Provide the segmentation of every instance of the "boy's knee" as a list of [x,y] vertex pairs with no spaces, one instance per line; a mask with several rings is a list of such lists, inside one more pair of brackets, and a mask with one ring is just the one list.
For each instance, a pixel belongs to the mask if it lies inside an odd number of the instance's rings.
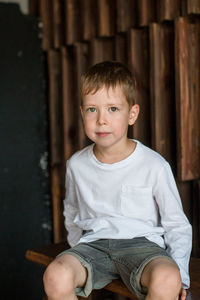
[[66,265],[64,265],[62,261],[56,260],[55,260],[48,266],[44,274],[43,278],[45,293],[46,291],[47,296],[51,296],[53,298],[58,298],[65,295],[69,295],[73,293],[74,291],[74,276],[72,271],[71,268]]
[[166,266],[161,266],[155,269],[152,273],[148,289],[151,294],[155,295],[156,299],[172,299],[176,297],[181,289],[182,284],[181,282],[181,278],[179,270],[175,265],[173,266],[168,266],[164,265]]

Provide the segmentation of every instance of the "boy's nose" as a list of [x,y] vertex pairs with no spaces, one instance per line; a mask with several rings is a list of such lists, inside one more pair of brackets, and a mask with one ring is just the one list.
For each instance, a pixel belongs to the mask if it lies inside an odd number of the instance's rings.
[[105,124],[106,122],[106,116],[105,112],[101,111],[99,111],[98,116],[97,122],[101,125]]

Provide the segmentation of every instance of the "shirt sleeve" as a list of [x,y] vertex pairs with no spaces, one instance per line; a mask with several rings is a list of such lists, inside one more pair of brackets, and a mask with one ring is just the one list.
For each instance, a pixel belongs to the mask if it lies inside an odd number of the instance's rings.
[[66,169],[66,180],[65,184],[66,188],[66,193],[64,201],[64,212],[63,212],[65,219],[64,223],[66,229],[68,233],[67,239],[69,244],[71,247],[75,246],[78,242],[82,235],[82,229],[79,228],[74,222],[74,220],[79,211],[78,206],[77,200],[76,196],[74,183],[72,178],[70,169],[68,160],[67,162]]
[[164,167],[160,172],[154,193],[155,198],[159,208],[161,224],[165,231],[164,236],[165,243],[167,252],[176,262],[180,269],[183,287],[187,289],[190,285],[189,273],[188,268],[192,245],[192,228],[188,220],[183,211],[181,200],[178,191],[171,169],[167,162]]

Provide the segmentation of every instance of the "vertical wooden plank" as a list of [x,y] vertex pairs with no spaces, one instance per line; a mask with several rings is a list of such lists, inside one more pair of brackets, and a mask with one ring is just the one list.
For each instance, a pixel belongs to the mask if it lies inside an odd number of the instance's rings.
[[76,122],[78,123],[78,135],[79,147],[80,149],[86,146],[86,137],[84,131],[81,117],[80,113],[81,99],[80,91],[81,87],[81,77],[83,73],[87,70],[89,66],[88,62],[88,58],[89,46],[87,43],[76,43],[75,47],[76,63],[76,73],[77,91],[76,95],[77,101],[77,110],[78,114]]
[[152,23],[149,28],[150,28],[150,76],[151,108],[152,143],[152,147],[163,156],[172,164],[175,164],[174,158],[176,154],[174,145],[176,141],[175,138],[175,92],[174,85],[175,87],[174,78],[174,29],[173,25],[165,24]]
[[88,43],[77,43],[73,46],[69,46],[66,48],[62,47],[62,61],[63,83],[63,108],[64,120],[63,124],[64,128],[64,157],[66,161],[70,156],[76,151],[82,148],[86,145],[86,139],[83,128],[82,123],[80,112],[81,98],[80,93],[81,75],[85,72],[88,67],[89,62],[88,57]]
[[200,177],[200,125],[200,67],[200,58],[199,54],[200,44],[200,19],[180,18],[176,21],[175,40],[175,54],[176,76],[176,93],[177,137],[177,150],[178,172],[178,176],[180,180],[192,180]]
[[81,19],[82,25],[81,23],[82,29],[82,36],[83,40],[89,40],[95,37],[97,33],[97,5],[96,1],[92,0],[81,0],[80,4],[81,6]]
[[127,34],[123,33],[115,35],[115,60],[119,61],[126,65],[128,64],[127,49]]
[[200,14],[200,1],[198,0],[187,0],[187,10],[188,14]]
[[63,44],[64,46],[64,13],[63,15],[64,7],[64,2],[61,0],[54,0],[52,1],[53,9],[53,44],[54,48],[60,48]]
[[98,35],[101,37],[109,37],[114,35],[115,34],[116,26],[116,22],[115,11],[116,13],[115,4],[115,0],[97,0],[98,21]]
[[156,20],[156,0],[137,0],[138,10],[138,25],[141,26],[148,26],[149,24],[149,23],[157,21]]
[[135,94],[136,101],[140,106],[140,113],[138,119],[135,124],[131,128],[130,135],[147,145],[150,145],[150,135],[151,137],[150,128],[150,106],[149,83],[149,43],[148,30],[144,28],[142,29],[132,29],[129,31],[128,46],[128,53],[129,67],[132,72],[136,78],[136,96]]
[[29,0],[29,13],[34,16],[37,17],[41,16],[40,15],[39,4],[40,0]]
[[63,165],[58,165],[51,168],[51,191],[52,201],[53,221],[53,239],[54,243],[58,243],[66,240],[67,233],[64,227],[63,207],[64,191],[64,176],[65,172],[64,167]]
[[64,235],[63,217],[62,213],[63,209],[62,204],[63,196],[63,183],[64,179],[63,174],[63,155],[62,122],[62,105],[61,66],[61,59],[60,52],[55,50],[49,50],[48,53],[48,62],[49,84],[49,108],[50,130],[50,148],[51,158],[50,163],[51,185],[52,206],[53,212],[53,226],[54,242],[59,242],[63,239]]
[[64,143],[64,161],[68,160],[73,153],[79,149],[78,144],[78,133],[77,114],[76,95],[77,91],[76,76],[76,64],[74,46],[69,46],[67,47],[62,47],[62,77],[63,85],[62,83],[63,101],[63,129],[64,133],[63,137]]
[[50,125],[51,147],[51,164],[54,165],[59,164],[63,162],[62,151],[62,89],[61,66],[61,60],[60,51],[54,50],[53,49],[48,51],[48,64],[49,86],[49,103],[50,121]]
[[159,21],[169,20],[173,20],[177,17],[180,16],[181,12],[181,0],[163,0],[157,2],[157,16]]
[[67,45],[71,45],[78,41],[80,41],[81,37],[81,21],[79,0],[65,0],[65,40]]
[[192,223],[193,211],[193,204],[192,200],[193,188],[193,183],[192,181],[188,181],[182,182],[177,180],[176,184],[177,184],[178,189],[181,199],[183,207],[183,209],[187,217],[190,222],[191,223]]
[[192,255],[195,257],[200,257],[200,182],[199,180],[193,182],[193,223],[193,246]]
[[125,32],[131,27],[132,27],[136,26],[137,22],[136,15],[137,17],[137,8],[136,4],[137,4],[136,0],[125,0],[127,1],[121,0],[117,0],[116,5],[117,5],[116,10],[117,32]]
[[90,65],[92,65],[105,60],[113,60],[115,56],[114,47],[114,43],[112,38],[94,38],[90,43],[90,50],[89,48],[90,56],[89,54],[90,60]]
[[52,14],[53,16],[52,9],[52,2],[48,0],[41,0],[40,3],[40,12],[42,23],[42,48],[45,52],[53,47],[53,29]]
[[187,0],[182,0],[181,3],[181,16],[187,16]]

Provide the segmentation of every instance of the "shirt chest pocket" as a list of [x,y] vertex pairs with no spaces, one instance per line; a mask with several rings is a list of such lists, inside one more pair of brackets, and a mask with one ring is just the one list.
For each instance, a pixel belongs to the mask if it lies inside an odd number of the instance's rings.
[[131,217],[138,218],[146,219],[149,215],[151,213],[153,204],[152,189],[151,187],[136,187],[132,185],[122,185],[121,192],[120,200],[121,202],[121,214],[125,216]]

